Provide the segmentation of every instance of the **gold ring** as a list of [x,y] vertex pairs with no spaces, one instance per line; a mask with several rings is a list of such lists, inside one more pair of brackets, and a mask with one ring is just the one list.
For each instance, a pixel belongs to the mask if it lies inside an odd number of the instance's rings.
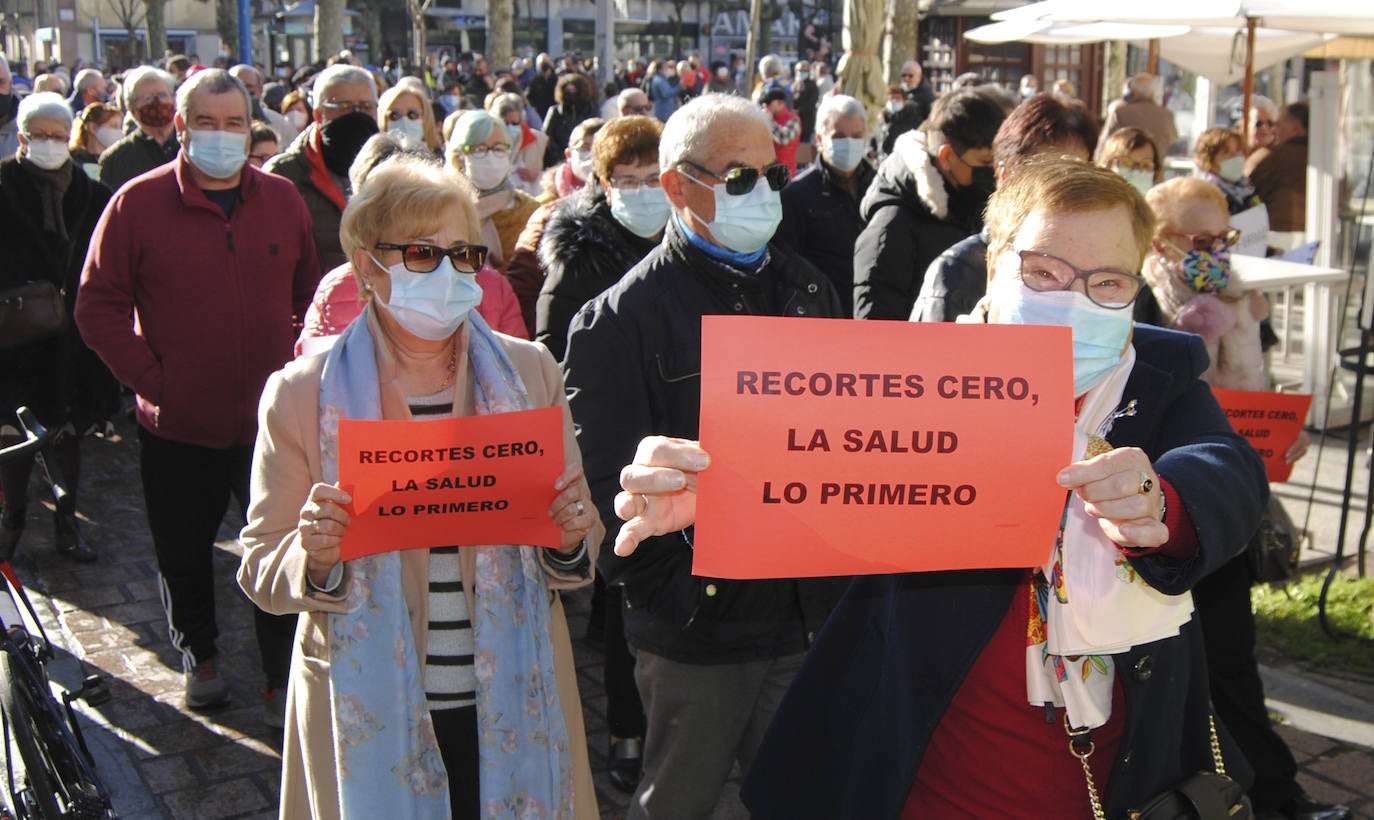
[[1138,489],[1138,493],[1142,495],[1148,495],[1154,487],[1154,481],[1146,472],[1140,471],[1140,481]]
[[577,514],[580,515],[585,512],[585,507],[583,501],[579,499],[576,502],[576,506]]
[[321,534],[321,530],[319,521],[320,520],[316,519],[312,521],[312,533],[317,535]]

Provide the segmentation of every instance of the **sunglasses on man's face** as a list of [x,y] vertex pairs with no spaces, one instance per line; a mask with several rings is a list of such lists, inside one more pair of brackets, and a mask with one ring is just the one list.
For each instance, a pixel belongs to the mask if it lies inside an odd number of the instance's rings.
[[[751,166],[743,166],[730,168],[721,173],[717,173],[689,160],[681,160],[681,163],[724,182],[727,194],[734,196],[743,196],[753,191],[760,177],[760,170]],[[772,191],[780,191],[790,181],[790,172],[786,166],[779,163],[773,163],[763,169],[762,173]],[[701,184],[706,184],[690,175],[684,175]]]
[[397,250],[402,252],[402,262],[406,270],[415,273],[430,273],[437,269],[442,259],[447,256],[458,271],[465,273],[475,273],[485,265],[488,252],[487,246],[459,243],[447,249],[423,243],[412,243],[402,244],[378,242],[374,247],[378,250]]

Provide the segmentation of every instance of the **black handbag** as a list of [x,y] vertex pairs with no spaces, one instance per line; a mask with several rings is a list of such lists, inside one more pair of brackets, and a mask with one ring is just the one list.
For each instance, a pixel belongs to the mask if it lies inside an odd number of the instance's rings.
[[1254,580],[1260,582],[1281,582],[1292,578],[1297,565],[1301,540],[1291,520],[1279,500],[1271,495],[1269,503],[1260,523],[1260,527],[1247,546],[1246,555]]
[[14,349],[36,342],[57,337],[67,328],[67,312],[62,295],[55,285],[45,280],[37,280],[0,290],[0,350]]
[[[1164,790],[1136,808],[1129,809],[1124,816],[1130,820],[1253,820],[1253,809],[1241,786],[1227,776],[1213,717],[1209,715],[1209,734],[1215,772],[1199,772]],[[1095,820],[1105,820],[1105,814],[1088,761],[1093,749],[1088,729],[1076,730],[1070,727],[1065,713],[1065,728],[1069,735],[1070,751],[1081,763]]]

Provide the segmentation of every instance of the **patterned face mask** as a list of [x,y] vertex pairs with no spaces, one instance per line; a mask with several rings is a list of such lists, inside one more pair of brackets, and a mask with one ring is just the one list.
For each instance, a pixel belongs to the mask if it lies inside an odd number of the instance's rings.
[[1178,261],[1170,263],[1175,266],[1181,279],[1198,293],[1214,293],[1224,289],[1229,283],[1231,265],[1229,249],[1217,250],[1190,250]]

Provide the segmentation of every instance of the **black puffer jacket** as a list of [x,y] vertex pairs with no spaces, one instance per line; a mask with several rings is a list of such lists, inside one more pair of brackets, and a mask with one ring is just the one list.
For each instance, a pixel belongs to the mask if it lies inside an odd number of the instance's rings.
[[957,243],[944,251],[930,266],[925,275],[916,304],[910,316],[910,321],[925,322],[954,322],[958,316],[969,313],[986,292],[988,269],[986,256],[989,240],[985,230]]
[[757,275],[742,274],[712,259],[688,241],[672,219],[662,243],[615,285],[583,307],[572,322],[564,365],[565,379],[593,499],[607,525],[608,537],[597,566],[608,582],[625,586],[625,631],[631,646],[684,663],[733,663],[778,657],[804,651],[847,583],[847,579],[769,580],[732,581],[691,575],[693,529],[647,540],[630,558],[615,557],[609,545],[620,524],[612,510],[621,468],[632,460],[639,440],[653,434],[697,439],[699,432],[701,316],[714,314],[839,317],[841,304],[826,278],[806,261],[777,245],[769,245],[770,259]]
[[560,362],[566,350],[569,323],[582,305],[613,285],[657,244],[629,232],[611,215],[606,196],[599,186],[588,185],[558,203],[546,224],[539,246],[540,260],[547,274],[536,304],[536,323],[535,340],[543,343]]
[[64,335],[0,353],[0,422],[14,424],[13,410],[20,405],[30,406],[42,424],[55,430],[70,421],[79,433],[117,412],[120,386],[97,356],[84,344],[72,318],[82,269],[94,229],[112,193],[105,185],[91,180],[80,167],[70,167],[71,181],[61,201],[67,241],[44,229],[39,191],[33,167],[13,157],[0,161],[0,243],[5,259],[0,265],[0,290],[30,281],[47,280],[57,287],[65,299],[69,319]]
[[909,319],[927,269],[941,252],[965,238],[981,231],[984,199],[971,195],[971,189],[951,190],[926,148],[926,132],[912,131],[898,139],[894,153],[884,160],[860,207],[867,224],[855,244],[854,317],[905,320]]
[[861,162],[855,172],[858,179],[858,199],[852,198],[838,178],[824,162],[818,160],[791,181],[781,192],[783,219],[774,240],[787,245],[821,270],[831,281],[840,297],[846,315],[853,315],[854,255],[855,243],[865,224],[860,212],[860,203],[876,174],[868,161]]

